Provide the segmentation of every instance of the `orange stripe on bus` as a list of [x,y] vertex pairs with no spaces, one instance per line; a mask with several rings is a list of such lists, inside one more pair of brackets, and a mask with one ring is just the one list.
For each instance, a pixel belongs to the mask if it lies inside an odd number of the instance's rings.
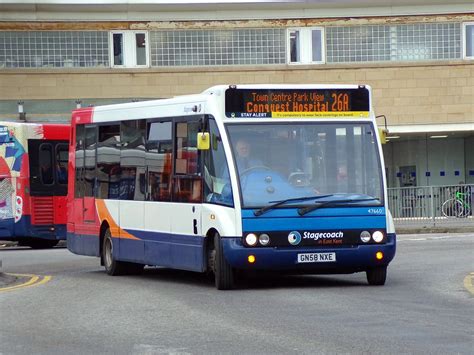
[[104,201],[96,198],[96,206],[98,213],[100,221],[106,220],[109,224],[110,230],[112,237],[116,238],[120,238],[129,239],[139,240],[139,239],[126,231],[120,228],[111,215],[106,206]]

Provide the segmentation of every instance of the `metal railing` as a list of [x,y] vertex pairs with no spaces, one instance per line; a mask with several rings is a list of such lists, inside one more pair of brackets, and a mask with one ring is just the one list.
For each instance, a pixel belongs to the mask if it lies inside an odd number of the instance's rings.
[[388,205],[394,219],[395,226],[400,227],[417,226],[415,227],[464,226],[474,226],[473,210],[474,194],[474,185],[470,184],[465,184],[461,185],[435,186],[388,188]]

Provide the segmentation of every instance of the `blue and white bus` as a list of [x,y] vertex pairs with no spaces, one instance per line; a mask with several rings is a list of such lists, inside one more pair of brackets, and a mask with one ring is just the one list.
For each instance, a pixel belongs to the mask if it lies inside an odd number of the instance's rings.
[[395,255],[396,237],[392,218],[387,207],[387,195],[382,149],[372,104],[370,87],[363,85],[224,85],[212,87],[200,94],[157,100],[79,109],[73,112],[68,201],[68,249],[75,253],[100,257],[107,273],[113,275],[141,271],[146,264],[202,272],[213,272],[217,289],[234,288],[236,270],[261,270],[314,274],[366,272],[369,285],[385,285],[388,265]]

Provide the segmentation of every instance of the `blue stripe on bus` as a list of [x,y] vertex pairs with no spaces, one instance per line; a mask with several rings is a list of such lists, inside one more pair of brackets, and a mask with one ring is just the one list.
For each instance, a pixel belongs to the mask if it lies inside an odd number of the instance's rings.
[[[24,215],[16,224],[13,218],[3,219],[0,220],[0,240],[10,240],[15,241],[27,238],[50,239],[59,240],[66,239],[66,226],[62,224],[50,225],[32,225],[30,216]],[[54,230],[50,229],[54,226]]]
[[6,218],[8,219],[4,219],[0,220],[0,238],[3,239],[7,239],[8,237],[12,237],[14,234],[14,219],[12,218]]
[[100,256],[100,248],[99,237],[96,235],[88,235],[78,234],[67,232],[67,246],[68,250],[76,254],[82,255],[93,256]]
[[126,231],[136,237],[141,239],[140,241],[129,239],[120,239],[120,259],[133,262],[139,262],[151,265],[157,265],[185,270],[196,271],[204,271],[206,266],[206,257],[204,249],[204,238],[199,235],[185,235],[157,232],[144,231],[127,229]]
[[[178,269],[194,271],[205,271],[207,261],[204,249],[204,238],[196,235],[180,235],[167,233],[143,231],[128,229],[126,231],[131,234],[140,239],[139,240],[120,238],[113,238],[114,248],[114,256],[117,260],[140,263],[148,265],[152,265],[163,266]],[[82,235],[68,233],[67,246],[71,252],[82,255],[96,256],[100,256],[100,242],[98,236]]]

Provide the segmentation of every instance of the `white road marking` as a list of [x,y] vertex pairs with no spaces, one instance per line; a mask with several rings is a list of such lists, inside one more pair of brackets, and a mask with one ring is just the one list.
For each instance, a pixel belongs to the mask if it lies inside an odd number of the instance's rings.
[[191,355],[192,353],[186,351],[186,348],[170,348],[157,345],[143,344],[135,344],[132,351],[133,355],[153,355],[157,354],[180,355]]
[[463,234],[455,235],[457,234],[452,234],[450,235],[444,235],[440,236],[438,235],[428,236],[424,235],[422,238],[421,236],[397,235],[397,243],[411,241],[418,241],[437,240],[441,240],[467,238],[471,238],[474,242],[474,234]]

